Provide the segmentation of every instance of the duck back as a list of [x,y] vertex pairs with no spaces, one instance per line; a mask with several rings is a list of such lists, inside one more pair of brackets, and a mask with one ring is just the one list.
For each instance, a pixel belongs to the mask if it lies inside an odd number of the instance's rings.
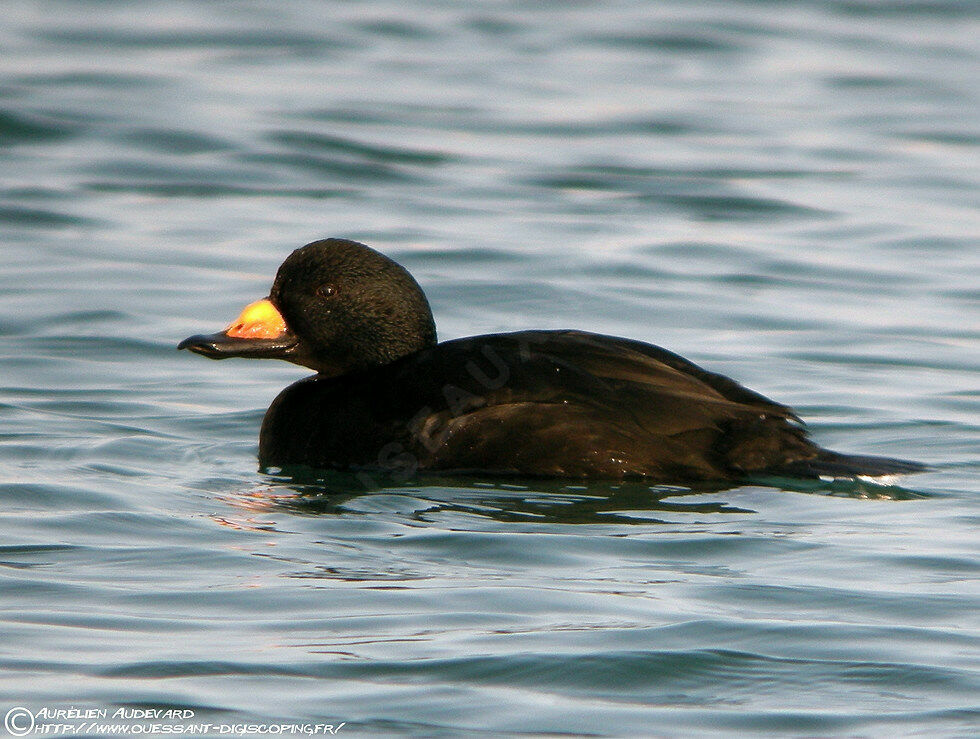
[[369,371],[331,378],[312,376],[285,389],[266,413],[260,440],[260,462],[265,466],[306,465],[319,468],[465,472],[581,478],[735,479],[751,473],[771,471],[817,458],[821,450],[810,441],[791,410],[722,376],[705,370],[667,350],[640,342],[577,331],[529,331],[479,336],[445,342]]

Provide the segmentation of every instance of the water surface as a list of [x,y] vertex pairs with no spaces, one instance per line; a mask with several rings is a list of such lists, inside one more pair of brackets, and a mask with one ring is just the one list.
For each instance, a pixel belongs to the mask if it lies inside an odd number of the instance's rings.
[[[970,735],[978,731],[978,281],[979,16],[972,2],[482,3],[51,2],[12,1],[0,32],[0,714],[15,706],[191,708],[198,720],[346,724],[341,733],[440,735],[465,733]],[[844,451],[920,459],[933,471],[889,484],[768,481],[722,489],[429,480],[371,490],[341,478],[318,482],[260,473],[256,459],[258,427],[269,401],[304,370],[268,362],[209,362],[174,350],[183,336],[224,326],[245,303],[265,295],[277,265],[295,246],[329,235],[361,239],[400,260],[428,291],[442,339],[492,331],[574,327],[655,342],[798,409],[821,444]]]

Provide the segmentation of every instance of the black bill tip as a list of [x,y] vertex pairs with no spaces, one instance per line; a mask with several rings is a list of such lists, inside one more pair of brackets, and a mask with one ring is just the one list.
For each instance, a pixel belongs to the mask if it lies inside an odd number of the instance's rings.
[[232,357],[289,359],[298,344],[297,339],[290,334],[270,339],[258,338],[241,338],[229,336],[224,332],[207,335],[196,335],[186,338],[177,345],[178,350],[187,350],[212,359],[223,359]]

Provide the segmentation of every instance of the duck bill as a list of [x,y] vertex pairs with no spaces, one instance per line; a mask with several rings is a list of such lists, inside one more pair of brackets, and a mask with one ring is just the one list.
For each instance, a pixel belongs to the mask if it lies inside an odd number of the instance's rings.
[[238,318],[222,331],[214,334],[191,336],[179,343],[178,350],[185,349],[213,359],[223,359],[232,357],[281,359],[289,361],[293,360],[298,351],[299,343],[297,338],[288,328],[278,309],[267,298],[247,305]]

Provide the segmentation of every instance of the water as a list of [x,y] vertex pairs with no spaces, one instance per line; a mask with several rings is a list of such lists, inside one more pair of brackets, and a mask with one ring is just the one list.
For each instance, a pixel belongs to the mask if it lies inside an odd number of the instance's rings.
[[[0,708],[187,708],[198,722],[346,723],[340,733],[439,735],[464,733],[973,735],[978,730],[978,312],[978,19],[973,2],[459,3],[6,2],[0,26]],[[182,337],[225,325],[245,303],[265,295],[277,265],[292,248],[328,234],[361,239],[404,262],[429,293],[442,338],[534,327],[575,327],[657,342],[796,408],[825,447],[928,461],[934,470],[887,485],[778,483],[701,491],[436,480],[372,491],[339,480],[330,487],[258,472],[257,427],[271,398],[304,371],[284,364],[206,361],[174,350]]]

